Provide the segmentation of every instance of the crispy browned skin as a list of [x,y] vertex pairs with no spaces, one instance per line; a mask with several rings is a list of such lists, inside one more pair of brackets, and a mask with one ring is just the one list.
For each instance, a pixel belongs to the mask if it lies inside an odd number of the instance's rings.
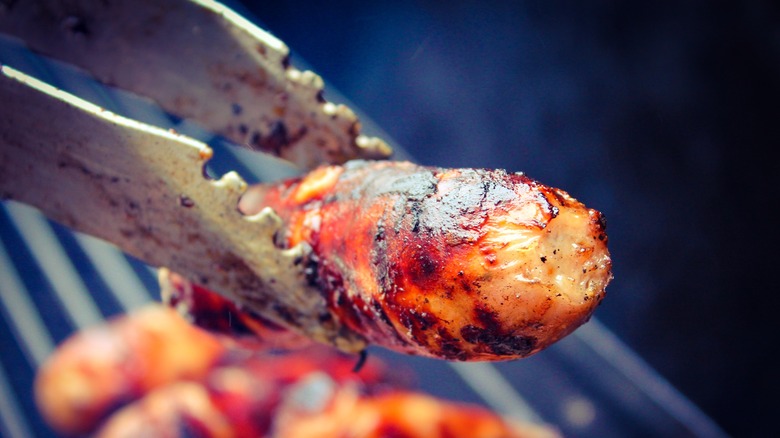
[[262,185],[251,188],[242,199],[240,209],[250,214],[270,205],[286,223],[286,234],[279,236],[279,245],[292,246],[305,241],[313,248],[311,275],[337,317],[372,343],[407,353],[453,360],[501,360],[525,357],[540,351],[587,321],[604,296],[612,272],[602,214],[586,207],[562,190],[547,187],[524,175],[495,170],[430,168],[406,162],[377,162],[355,161],[342,166],[322,167],[301,178],[274,185]]

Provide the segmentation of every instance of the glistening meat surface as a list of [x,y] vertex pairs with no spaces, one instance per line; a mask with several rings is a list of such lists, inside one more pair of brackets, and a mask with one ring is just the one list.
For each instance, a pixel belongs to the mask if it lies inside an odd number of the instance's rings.
[[605,295],[605,289],[612,276],[604,219],[598,211],[589,209],[562,190],[548,187],[522,174],[497,170],[432,168],[394,161],[354,161],[342,166],[321,167],[303,177],[277,184],[253,186],[243,197],[239,208],[249,215],[271,206],[285,222],[285,233],[277,237],[279,246],[293,246],[304,242],[312,247],[310,280],[318,286],[336,318],[371,342],[405,353],[455,360],[502,360],[526,357],[543,349],[586,322]]

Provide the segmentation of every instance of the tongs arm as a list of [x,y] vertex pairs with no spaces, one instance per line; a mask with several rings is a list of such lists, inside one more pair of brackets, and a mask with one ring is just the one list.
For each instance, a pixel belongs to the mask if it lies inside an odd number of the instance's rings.
[[[250,218],[242,215],[236,206],[246,184],[236,173],[228,173],[217,181],[205,178],[203,167],[213,152],[203,143],[110,113],[5,66],[0,75],[0,196],[31,204],[52,219],[78,231],[100,237],[152,266],[164,266],[233,300],[244,309],[317,340],[354,352],[364,348],[364,339],[335,322],[320,293],[306,281],[304,271],[308,248],[302,246],[284,250],[275,247],[273,237],[281,225],[279,218],[270,209]],[[359,158],[387,158],[391,150],[382,140],[363,136],[356,115],[348,108],[323,99],[323,81],[315,74],[298,70],[290,64],[288,49],[283,43],[223,5],[211,0],[144,0],[107,2],[96,0],[31,0],[3,4],[0,10],[0,33],[21,39],[29,48],[83,69],[100,81],[151,99],[170,113],[191,120],[237,144],[285,158],[303,169]]]
[[274,247],[273,236],[280,228],[280,219],[269,208],[250,218],[238,212],[237,203],[247,184],[235,173],[229,173],[216,181],[204,176],[203,167],[213,151],[204,144],[171,132],[120,117],[7,67],[1,67],[0,86],[0,197],[17,200],[36,206],[50,218],[76,230],[99,237],[117,245],[126,252],[154,266],[165,266],[233,300],[247,310],[319,341],[335,345],[344,350],[357,351],[365,347],[362,338],[338,324],[329,312],[322,296],[306,281],[304,269],[308,248],[300,246],[285,250]]
[[134,0],[130,1],[74,0],[25,0],[0,7],[0,32],[21,39],[32,49],[83,69],[102,82],[150,98],[167,111],[179,117],[195,121],[208,130],[222,135],[237,144],[276,155],[293,162],[305,170],[324,163],[340,163],[353,158],[386,158],[392,151],[381,139],[362,136],[360,123],[353,111],[343,105],[336,105],[323,99],[323,80],[313,72],[299,70],[291,65],[288,48],[279,40],[222,4],[212,0]]

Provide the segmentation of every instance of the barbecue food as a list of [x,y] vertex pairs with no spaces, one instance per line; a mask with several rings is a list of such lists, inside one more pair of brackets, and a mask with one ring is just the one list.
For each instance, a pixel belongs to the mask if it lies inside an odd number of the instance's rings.
[[[377,386],[386,380],[382,368],[372,360],[357,373],[351,372],[358,357],[337,352],[328,347],[315,344],[305,351],[277,353],[274,346],[257,339],[248,350],[247,344],[235,341],[235,337],[213,335],[195,326],[179,316],[175,310],[158,305],[151,306],[113,319],[106,324],[81,331],[67,339],[39,369],[34,386],[37,403],[43,415],[55,430],[66,435],[77,435],[93,432],[114,410],[138,400],[149,398],[146,404],[170,406],[183,394],[189,395],[170,414],[193,407],[192,416],[208,421],[209,415],[196,400],[205,382],[214,382],[238,369],[250,374],[263,385],[278,385],[276,392],[299,377],[322,370],[335,381],[366,380]],[[192,385],[176,385],[182,383],[196,384],[200,389],[192,391]],[[262,409],[263,406],[248,406],[247,409]],[[243,394],[249,398],[261,393]],[[231,423],[237,422],[238,418],[229,418]],[[151,396],[160,393],[172,395]]]
[[[116,413],[95,434],[96,438],[110,438],[148,436],[183,437],[239,437],[328,438],[339,437],[372,438],[399,437],[414,438],[560,438],[555,430],[545,426],[510,422],[483,408],[440,400],[430,396],[406,390],[392,390],[376,395],[361,394],[361,389],[354,386],[335,386],[325,374],[312,375],[289,387],[269,385],[242,369],[223,370],[209,377],[219,383],[205,384],[181,382],[159,389]],[[321,390],[324,386],[326,392],[318,394],[313,408],[310,401],[283,401],[278,404],[271,403],[285,391],[289,394]],[[267,397],[259,397],[251,391],[260,391]]]
[[555,430],[546,426],[508,421],[481,407],[443,401],[427,395],[410,391],[392,391],[373,396],[360,396],[347,389],[341,389],[334,394],[325,408],[320,412],[314,413],[299,409],[287,409],[277,420],[277,434],[282,437],[303,438],[355,437],[368,438],[402,437],[421,438],[561,438]]
[[[0,129],[13,133],[0,158],[0,194],[38,207],[54,221],[119,245],[124,251],[154,266],[166,266],[240,304],[242,309],[317,340],[356,353],[372,343],[407,353],[454,360],[501,360],[525,357],[543,349],[586,321],[602,298],[611,274],[603,218],[560,190],[546,187],[523,175],[484,170],[427,168],[404,162],[353,161],[343,166],[321,167],[300,179],[259,187],[245,193],[245,182],[232,172],[215,181],[203,178],[203,168],[212,151],[204,144],[110,114],[27,76],[2,68],[0,87],[14,105],[0,105]],[[40,113],[56,114],[43,134],[35,122]],[[235,207],[242,194],[241,208],[253,217],[242,217]],[[42,135],[53,141],[37,141]]]
[[454,360],[502,360],[526,357],[543,349],[586,322],[603,298],[612,272],[602,214],[587,208],[563,191],[543,185],[522,174],[496,170],[431,168],[404,162],[376,161],[352,161],[343,166],[324,166],[304,176],[277,184],[252,186],[243,196],[239,208],[248,215],[270,206],[284,221],[284,232],[277,235],[277,245],[287,248],[303,243],[311,247],[309,279],[318,287],[339,322],[372,343],[405,353]]
[[[85,434],[107,438],[144,436],[259,437],[401,436],[410,437],[552,437],[558,434],[548,426],[512,423],[483,408],[440,400],[408,389],[408,377],[372,358],[358,371],[353,370],[355,357],[318,344],[310,344],[307,348],[282,352],[259,348],[245,349],[227,337],[212,335],[190,325],[171,309],[153,306],[74,335],[61,345],[40,371],[35,383],[37,399],[42,413],[56,431],[65,435]],[[204,349],[192,348],[204,344]]]
[[68,435],[82,434],[92,429],[97,422],[118,405],[139,397],[151,390],[177,380],[202,378],[227,351],[225,343],[179,318],[173,310],[155,306],[143,310],[129,317],[116,319],[108,327],[97,327],[80,332],[60,345],[55,353],[38,371],[34,388],[37,401],[43,415],[56,430]]

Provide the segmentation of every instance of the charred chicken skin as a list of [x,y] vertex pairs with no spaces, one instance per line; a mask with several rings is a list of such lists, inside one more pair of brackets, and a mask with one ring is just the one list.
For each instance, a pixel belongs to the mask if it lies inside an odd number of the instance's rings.
[[[301,244],[310,246],[309,279],[320,290],[334,317],[372,343],[406,353],[453,360],[504,360],[528,356],[550,345],[586,321],[603,297],[612,273],[603,218],[562,191],[542,185],[523,175],[489,170],[429,168],[402,162],[361,162],[320,168],[302,177],[275,184],[253,186],[242,198],[239,208],[248,215],[270,206],[285,223],[276,243],[283,248]],[[81,333],[66,341],[40,370],[35,383],[36,398],[45,418],[64,435],[85,434],[102,437],[139,436],[312,437],[316,436],[503,437],[559,436],[546,426],[514,424],[483,408],[447,402],[400,387],[375,358],[355,373],[356,356],[339,353],[248,312],[215,293],[162,268],[160,278],[163,300],[178,311],[155,306]],[[188,324],[182,315],[213,334]]]
[[239,208],[249,215],[271,206],[285,223],[284,233],[279,235],[277,244],[285,248],[304,243],[311,247],[310,280],[317,285],[335,317],[370,342],[404,353],[454,360],[503,360],[527,357],[545,348],[586,322],[602,299],[612,275],[604,219],[600,213],[585,206],[561,190],[548,187],[524,175],[497,170],[435,168],[390,161],[354,161],[341,166],[323,166],[302,177],[275,184],[252,186],[242,198]]

